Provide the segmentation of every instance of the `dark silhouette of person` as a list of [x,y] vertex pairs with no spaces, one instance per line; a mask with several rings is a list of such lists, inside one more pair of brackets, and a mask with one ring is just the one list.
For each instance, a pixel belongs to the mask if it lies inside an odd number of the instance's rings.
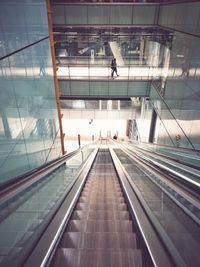
[[45,60],[42,56],[40,59],[40,67],[39,76],[45,76],[46,75],[45,66]]
[[113,139],[117,140],[117,136],[116,133],[113,137]]
[[188,77],[189,75],[189,70],[187,62],[185,62],[187,61],[183,62],[182,67],[182,72],[181,77]]
[[113,79],[114,71],[118,77],[119,76],[117,72],[117,65],[116,60],[117,59],[113,58],[111,64],[111,71],[112,69],[111,74],[111,76]]

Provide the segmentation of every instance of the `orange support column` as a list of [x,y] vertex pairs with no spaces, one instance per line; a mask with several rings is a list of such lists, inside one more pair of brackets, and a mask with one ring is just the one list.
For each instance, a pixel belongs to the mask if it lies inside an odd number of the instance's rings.
[[55,55],[54,42],[52,27],[52,18],[51,14],[52,14],[50,2],[50,0],[46,0],[47,13],[48,19],[48,25],[50,42],[51,52],[52,61],[53,69],[53,75],[54,79],[55,91],[57,107],[59,124],[60,129],[61,145],[62,154],[64,155],[65,154],[64,143],[64,137],[62,123],[62,118],[60,104],[60,94],[58,84],[56,69]]

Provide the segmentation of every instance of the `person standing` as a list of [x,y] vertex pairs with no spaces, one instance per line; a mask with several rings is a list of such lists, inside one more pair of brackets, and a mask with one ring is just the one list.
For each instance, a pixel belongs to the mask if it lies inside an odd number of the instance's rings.
[[117,65],[116,60],[117,59],[113,58],[111,64],[111,71],[112,69],[111,74],[111,76],[113,79],[114,71],[118,77],[119,76],[117,72]]

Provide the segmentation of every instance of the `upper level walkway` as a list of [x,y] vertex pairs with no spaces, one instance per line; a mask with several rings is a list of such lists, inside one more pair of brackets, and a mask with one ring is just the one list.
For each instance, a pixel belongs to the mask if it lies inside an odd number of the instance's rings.
[[[153,80],[157,79],[166,78],[166,77],[171,78],[178,79],[183,76],[183,72],[182,68],[178,67],[165,68],[159,67],[137,66],[118,66],[117,69],[119,76],[118,78],[115,73],[113,77],[118,79],[116,80],[135,80],[139,81],[144,80]],[[92,65],[84,66],[72,66],[64,66],[58,67],[57,73],[58,79],[74,79],[81,80],[79,79],[90,80],[105,80],[112,79],[111,74],[111,70],[110,66],[90,66]],[[196,69],[197,68],[193,68],[188,71],[188,76],[200,75],[200,70]]]

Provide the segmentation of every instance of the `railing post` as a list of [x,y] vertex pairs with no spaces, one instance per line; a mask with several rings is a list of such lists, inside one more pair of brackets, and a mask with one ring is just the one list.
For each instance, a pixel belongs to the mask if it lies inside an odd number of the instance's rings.
[[51,50],[51,54],[53,70],[54,83],[55,87],[56,102],[58,114],[58,118],[60,131],[61,145],[61,150],[63,155],[65,154],[64,143],[64,137],[62,123],[62,118],[60,104],[60,94],[59,90],[57,77],[56,70],[55,54],[54,45],[54,41],[52,27],[52,19],[51,15],[52,13],[51,9],[50,0],[46,0],[46,4],[48,21],[48,25],[50,44]]

